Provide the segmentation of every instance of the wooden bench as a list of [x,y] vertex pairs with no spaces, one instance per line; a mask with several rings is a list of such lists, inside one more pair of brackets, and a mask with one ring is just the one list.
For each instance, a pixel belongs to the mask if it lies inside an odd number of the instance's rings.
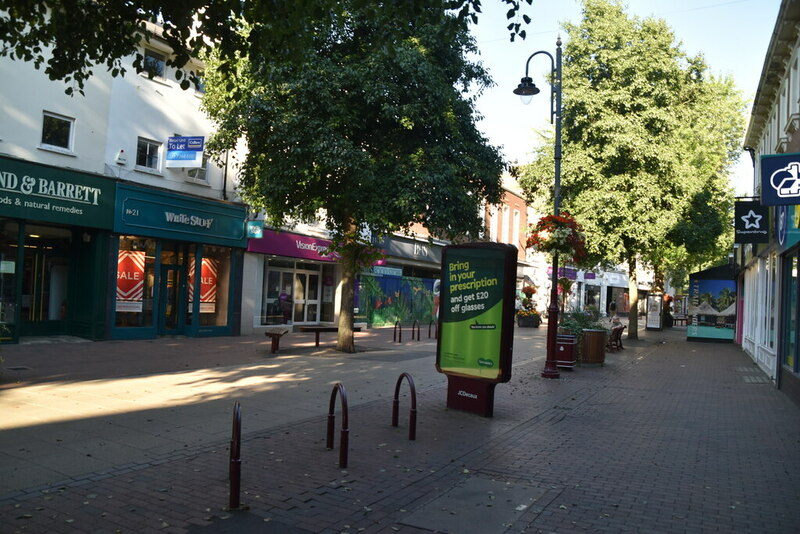
[[[302,332],[315,332],[315,346],[319,347],[320,337],[320,333],[325,332],[338,332],[338,326],[326,326],[316,325],[314,326],[299,326],[298,329]],[[359,327],[355,327],[351,330],[354,332],[360,332],[361,328]]]
[[673,324],[677,326],[678,325],[686,326],[687,324],[687,317],[686,315],[676,314],[677,315],[673,315]]
[[279,349],[279,341],[282,336],[290,332],[290,329],[286,327],[269,327],[264,332],[265,336],[271,338],[271,353],[276,354]]
[[613,327],[612,328],[606,346],[606,351],[613,352],[619,350],[624,349],[622,342],[622,334],[626,326],[622,325],[618,325]]

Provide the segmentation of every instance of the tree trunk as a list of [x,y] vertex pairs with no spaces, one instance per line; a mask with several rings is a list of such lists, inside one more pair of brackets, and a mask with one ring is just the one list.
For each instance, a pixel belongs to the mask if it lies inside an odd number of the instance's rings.
[[638,291],[637,268],[637,263],[635,257],[630,255],[627,262],[629,267],[629,308],[628,317],[629,321],[627,339],[638,339]]
[[353,333],[355,282],[356,282],[355,261],[351,258],[344,256],[353,252],[352,247],[345,247],[342,252],[341,264],[343,268],[342,283],[341,304],[339,313],[338,336],[336,350],[348,353],[355,353]]
[[665,273],[663,269],[658,266],[654,266],[654,280],[652,288],[653,291],[663,293],[665,292]]

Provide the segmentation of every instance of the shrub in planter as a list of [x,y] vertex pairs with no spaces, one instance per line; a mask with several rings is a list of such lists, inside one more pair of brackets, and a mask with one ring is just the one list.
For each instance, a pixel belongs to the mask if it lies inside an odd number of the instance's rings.
[[605,330],[608,336],[608,329],[598,322],[592,313],[580,312],[568,312],[562,315],[559,326],[559,330],[565,333],[574,334],[577,338],[577,355],[579,360],[583,359],[583,334],[584,330]]

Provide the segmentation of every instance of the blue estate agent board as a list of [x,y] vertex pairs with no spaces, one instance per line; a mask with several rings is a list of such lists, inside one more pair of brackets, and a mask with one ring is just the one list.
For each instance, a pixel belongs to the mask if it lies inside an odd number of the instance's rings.
[[116,206],[116,218],[113,230],[118,233],[148,236],[197,242],[235,247],[246,247],[247,243],[245,228],[247,213],[244,206],[223,203],[120,184],[117,189]]
[[760,158],[761,182],[761,204],[771,206],[800,204],[800,153],[785,154],[763,155]]
[[204,137],[200,136],[182,137],[169,137],[167,145],[166,164],[166,168],[197,168],[202,167],[204,144]]

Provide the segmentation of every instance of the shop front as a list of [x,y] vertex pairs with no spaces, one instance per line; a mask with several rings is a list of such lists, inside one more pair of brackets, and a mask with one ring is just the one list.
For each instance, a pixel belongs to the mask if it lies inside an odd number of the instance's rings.
[[356,302],[356,322],[365,322],[370,326],[394,325],[398,320],[403,324],[413,324],[415,320],[421,325],[429,325],[438,318],[439,304],[440,274],[443,246],[425,241],[397,236],[390,236],[375,244],[381,247],[385,255],[385,260],[360,274]]
[[239,333],[243,250],[246,244],[245,230],[246,210],[244,206],[176,194],[171,192],[120,184],[117,190],[116,213],[109,269],[110,303],[112,332],[111,337],[116,339],[149,338],[165,335],[209,336],[230,335]]
[[109,236],[114,216],[115,182],[105,177],[28,162],[14,158],[0,157],[0,339],[16,343],[20,337],[63,335],[71,335],[95,339],[102,338],[104,332],[106,287],[102,282],[105,278]]
[[800,404],[800,345],[798,338],[800,311],[800,277],[798,273],[800,266],[800,209],[796,206],[775,206],[775,232],[778,250],[781,254],[780,283],[780,316],[779,323],[780,333],[777,368],[777,384],[795,403]]
[[247,251],[254,259],[254,272],[261,280],[260,287],[254,288],[259,297],[252,305],[254,315],[253,328],[282,324],[295,325],[330,323],[335,321],[335,303],[336,297],[338,256],[325,253],[332,242],[321,238],[289,232],[264,229],[262,237],[248,240]]

